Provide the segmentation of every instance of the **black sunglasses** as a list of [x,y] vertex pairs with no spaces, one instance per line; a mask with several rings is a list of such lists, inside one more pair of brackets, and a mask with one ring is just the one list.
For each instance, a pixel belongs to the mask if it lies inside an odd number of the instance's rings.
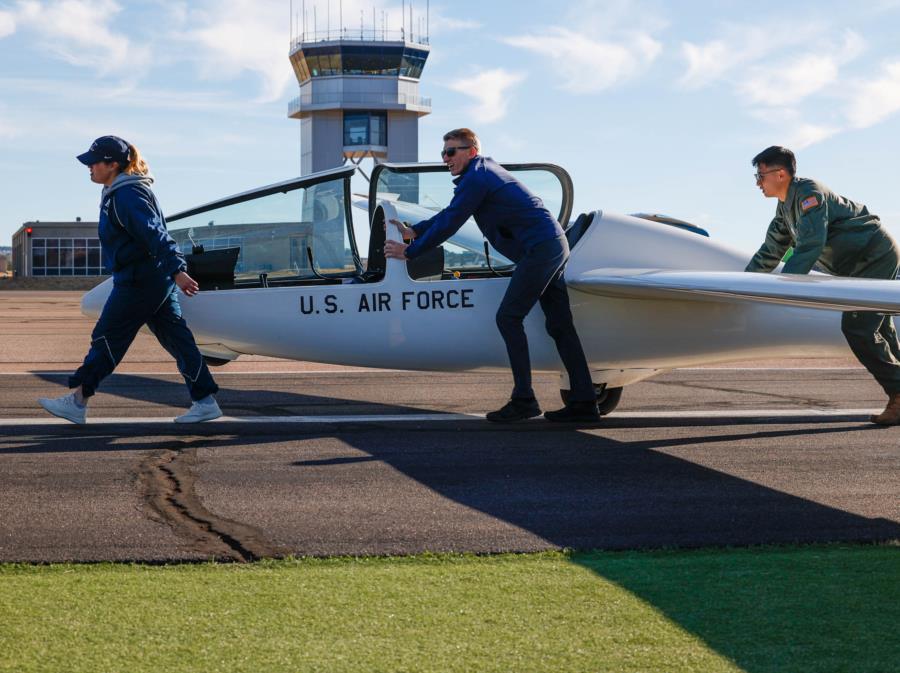
[[456,147],[451,147],[441,150],[441,157],[452,157],[456,154],[457,150],[466,149],[472,148],[470,146],[460,146]]

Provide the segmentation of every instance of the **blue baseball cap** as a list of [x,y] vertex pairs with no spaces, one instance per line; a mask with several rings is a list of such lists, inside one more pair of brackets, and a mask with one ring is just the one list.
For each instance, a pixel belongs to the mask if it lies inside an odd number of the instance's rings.
[[128,163],[129,155],[128,143],[124,140],[116,136],[103,136],[95,140],[88,151],[75,157],[82,163],[88,166],[100,162],[116,162],[122,164]]

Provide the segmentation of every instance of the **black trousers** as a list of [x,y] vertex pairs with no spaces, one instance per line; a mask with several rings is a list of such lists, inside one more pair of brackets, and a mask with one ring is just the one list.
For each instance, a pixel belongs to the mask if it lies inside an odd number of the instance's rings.
[[112,372],[125,355],[141,327],[146,324],[167,352],[175,358],[179,371],[185,379],[191,398],[196,401],[215,393],[218,389],[182,315],[174,282],[167,278],[154,277],[132,285],[115,285],[92,332],[90,349],[82,365],[69,379],[69,388],[82,386],[84,397],[92,396],[102,380]]
[[529,248],[518,263],[496,315],[497,325],[505,342],[514,380],[513,398],[534,398],[529,351],[523,320],[538,301],[545,315],[547,332],[554,340],[561,359],[569,375],[571,390],[570,401],[588,401],[597,399],[585,355],[573,322],[567,290],[563,274],[569,254],[568,243],[564,235]]

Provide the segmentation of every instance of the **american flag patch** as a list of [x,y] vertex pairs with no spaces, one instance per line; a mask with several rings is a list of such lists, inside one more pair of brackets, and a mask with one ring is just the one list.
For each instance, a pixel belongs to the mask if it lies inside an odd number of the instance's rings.
[[808,210],[819,205],[818,201],[816,196],[810,196],[801,202],[801,209],[804,211]]

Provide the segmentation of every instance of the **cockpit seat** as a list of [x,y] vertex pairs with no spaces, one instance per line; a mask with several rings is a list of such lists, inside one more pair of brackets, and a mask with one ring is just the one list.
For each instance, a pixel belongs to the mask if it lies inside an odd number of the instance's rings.
[[234,288],[235,282],[235,269],[241,248],[233,247],[204,251],[201,247],[191,254],[184,255],[187,265],[187,273],[198,282],[201,291],[208,290],[221,290]]
[[415,280],[436,279],[440,279],[443,273],[445,260],[443,246],[438,246],[427,251],[419,256],[407,261],[407,271],[411,279]]

